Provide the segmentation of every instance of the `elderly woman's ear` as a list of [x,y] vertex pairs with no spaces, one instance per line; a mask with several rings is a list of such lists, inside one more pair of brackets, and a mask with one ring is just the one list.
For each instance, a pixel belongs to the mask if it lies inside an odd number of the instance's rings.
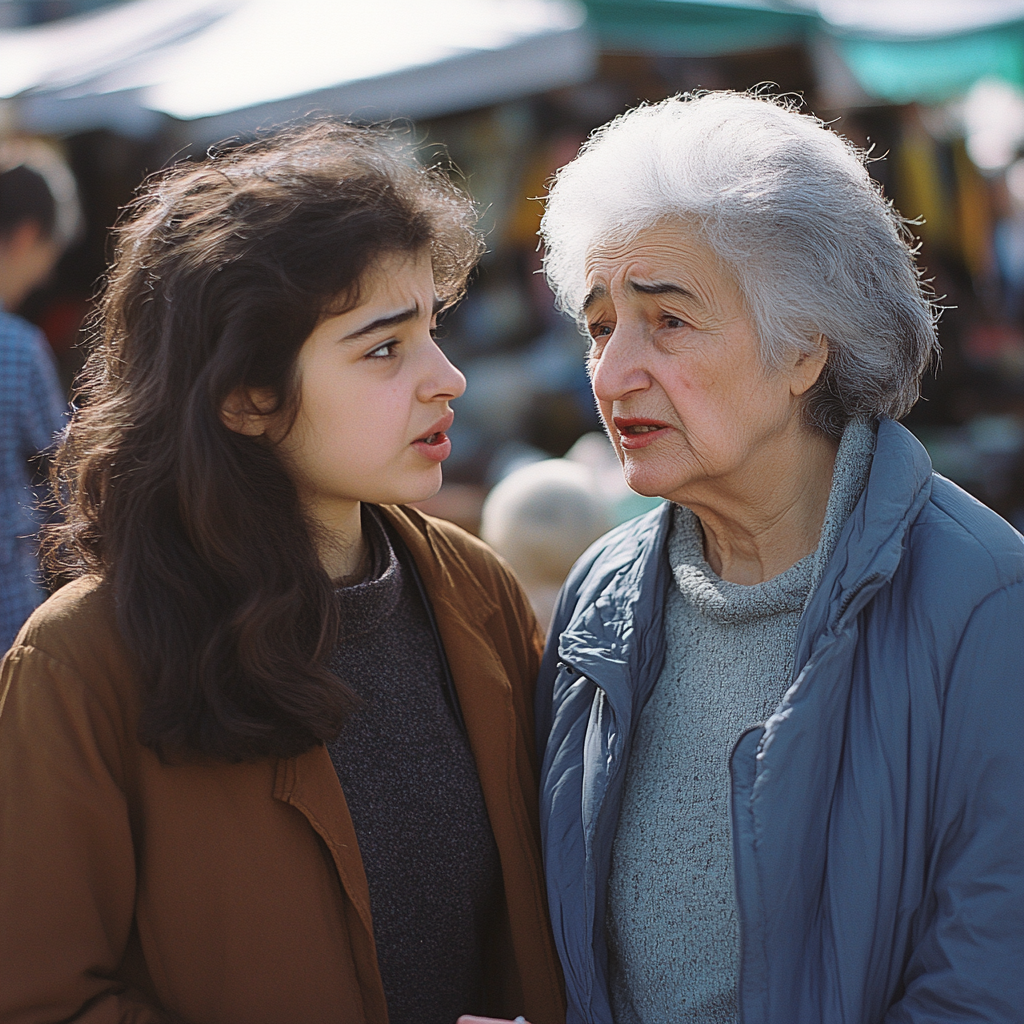
[[827,361],[829,348],[827,338],[821,333],[815,336],[813,350],[809,352],[795,352],[790,368],[791,380],[791,393],[795,396],[803,395],[814,385],[820,376]]

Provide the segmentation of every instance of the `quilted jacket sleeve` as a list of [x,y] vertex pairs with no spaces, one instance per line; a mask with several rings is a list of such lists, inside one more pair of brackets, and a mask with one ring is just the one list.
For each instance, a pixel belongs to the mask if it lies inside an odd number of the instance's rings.
[[1024,759],[1021,755],[1021,731],[1024,720],[1024,582],[994,592],[976,608],[960,641],[946,693],[931,848],[932,903],[905,973],[905,992],[885,1016],[885,1024],[921,1024],[1020,1021],[1024,1000]]

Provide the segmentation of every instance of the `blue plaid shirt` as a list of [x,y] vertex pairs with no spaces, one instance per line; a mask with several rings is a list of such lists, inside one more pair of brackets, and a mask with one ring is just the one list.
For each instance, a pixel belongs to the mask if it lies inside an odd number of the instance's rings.
[[46,595],[39,585],[35,538],[39,525],[34,506],[29,458],[52,445],[55,433],[64,427],[68,407],[57,374],[55,361],[43,334],[26,321],[0,309],[0,655],[7,650],[25,619]]

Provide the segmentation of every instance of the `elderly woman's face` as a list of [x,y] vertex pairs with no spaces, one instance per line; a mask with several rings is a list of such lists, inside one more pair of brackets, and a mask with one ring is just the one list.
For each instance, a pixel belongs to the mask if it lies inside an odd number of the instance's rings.
[[758,337],[736,281],[699,236],[674,221],[645,230],[629,243],[599,245],[588,255],[586,317],[592,341],[590,364],[594,392],[629,485],[640,493],[680,501],[707,497],[709,488],[738,493],[744,490],[744,477],[771,464],[771,449],[802,431],[800,398],[820,373],[821,363],[797,356],[779,371],[765,369],[760,358]]

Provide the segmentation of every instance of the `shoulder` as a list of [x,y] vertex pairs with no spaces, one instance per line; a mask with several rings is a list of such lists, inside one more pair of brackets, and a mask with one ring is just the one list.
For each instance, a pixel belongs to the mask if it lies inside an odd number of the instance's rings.
[[[933,475],[929,495],[908,526],[899,551],[892,554],[899,559],[889,584],[878,593],[870,628],[881,648],[891,652],[893,643],[904,642],[921,672],[912,674],[930,686],[944,686],[967,635],[990,635],[1003,629],[1007,616],[1024,622],[1024,538],[996,514],[943,477]],[[991,677],[1001,663],[998,642],[993,640],[990,651],[976,664],[976,681]]]
[[41,350],[45,351],[42,347],[45,343],[45,338],[40,329],[19,316],[0,310],[0,362],[15,362],[28,363],[36,361]]
[[484,542],[453,523],[427,515],[407,506],[380,506],[381,511],[410,549],[420,571],[426,575],[431,575],[435,572],[451,577],[452,584],[459,587],[472,580],[480,581],[515,580],[514,574],[506,562]]
[[0,392],[6,402],[34,405],[41,401],[53,400],[60,391],[54,354],[40,329],[21,318],[0,310]]
[[[895,566],[894,584],[901,593],[900,602],[928,620],[951,627],[962,621],[990,594],[1024,580],[1024,540],[1006,521],[953,483],[934,472],[927,451],[915,437],[901,425],[884,419],[878,426],[876,450],[867,488],[859,506],[864,543],[874,559]],[[849,562],[861,572],[864,560]]]
[[130,689],[133,677],[130,656],[117,628],[114,600],[110,587],[97,576],[82,577],[64,586],[34,611],[20,631],[7,658],[27,667],[37,666],[39,671],[57,672],[66,678],[74,677],[98,695],[104,692],[112,696],[115,692]]
[[[30,771],[23,781],[36,786],[35,793],[44,801],[68,799],[67,786],[87,792],[97,778],[111,778],[123,788],[129,766],[136,765],[141,748],[137,735],[141,693],[138,675],[117,632],[113,598],[109,587],[96,577],[83,577],[61,589],[40,606],[26,622],[0,668],[0,769],[34,758],[40,762],[35,777]],[[53,764],[61,766],[54,775]]]
[[920,584],[926,584],[931,600],[940,600],[945,593],[958,603],[976,604],[995,591],[1024,582],[1024,538],[997,514],[947,479],[936,474],[932,478],[931,495],[908,531],[906,553],[909,565]]
[[600,538],[578,559],[563,586],[559,610],[565,608],[567,602],[591,604],[603,595],[606,600],[621,602],[640,600],[646,591],[645,584],[656,576],[649,570],[662,560],[671,525],[671,502],[666,503],[615,528]]

